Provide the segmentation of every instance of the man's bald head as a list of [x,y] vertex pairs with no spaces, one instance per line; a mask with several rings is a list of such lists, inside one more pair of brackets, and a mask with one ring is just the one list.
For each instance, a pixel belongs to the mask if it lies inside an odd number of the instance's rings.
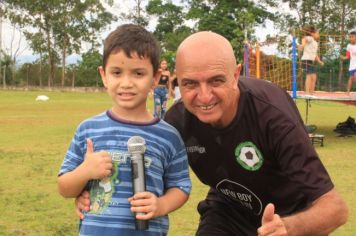
[[[205,58],[207,59],[210,58],[216,60],[223,60],[227,67],[228,66],[236,67],[236,59],[234,54],[233,49],[230,43],[227,39],[220,35],[216,33],[208,31],[203,31],[201,32],[195,33],[186,38],[180,45],[177,50],[177,54],[176,58],[177,62],[188,62],[185,60],[201,60]],[[178,65],[177,71],[179,71],[179,65]]]

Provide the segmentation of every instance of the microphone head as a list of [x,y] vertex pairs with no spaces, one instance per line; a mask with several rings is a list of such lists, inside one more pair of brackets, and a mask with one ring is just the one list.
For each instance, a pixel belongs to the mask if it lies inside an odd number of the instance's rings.
[[128,148],[128,152],[131,154],[144,154],[146,149],[146,144],[144,138],[143,138],[139,136],[134,136],[130,138],[127,143]]

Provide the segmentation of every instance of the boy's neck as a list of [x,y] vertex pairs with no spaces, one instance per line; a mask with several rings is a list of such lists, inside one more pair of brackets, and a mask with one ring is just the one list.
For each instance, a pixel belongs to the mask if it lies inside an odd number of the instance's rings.
[[151,122],[154,118],[154,116],[146,109],[142,111],[139,112],[135,111],[121,109],[121,110],[114,107],[109,111],[114,115],[114,116],[122,120],[124,120],[132,122],[144,123]]

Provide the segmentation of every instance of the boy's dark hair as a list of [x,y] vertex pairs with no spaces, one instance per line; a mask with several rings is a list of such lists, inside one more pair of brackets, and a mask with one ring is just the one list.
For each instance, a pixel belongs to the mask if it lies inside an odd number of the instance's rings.
[[303,31],[305,35],[310,36],[312,35],[310,34],[317,32],[316,28],[314,26],[308,25],[306,26],[304,26],[302,30]]
[[103,61],[103,69],[105,69],[109,55],[113,53],[116,53],[121,50],[125,51],[126,56],[130,58],[132,57],[132,53],[136,52],[140,58],[149,58],[152,64],[154,75],[158,70],[159,68],[160,50],[157,42],[153,35],[144,28],[138,25],[130,24],[123,24],[110,33],[107,37],[104,42]]
[[356,35],[356,31],[352,31],[348,34],[352,35]]

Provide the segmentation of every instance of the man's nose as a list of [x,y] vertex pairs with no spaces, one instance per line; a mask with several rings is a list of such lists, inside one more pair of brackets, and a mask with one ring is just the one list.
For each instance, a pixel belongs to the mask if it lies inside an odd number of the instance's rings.
[[198,92],[198,98],[201,103],[209,103],[211,101],[212,95],[212,90],[210,86],[206,85],[201,85]]

